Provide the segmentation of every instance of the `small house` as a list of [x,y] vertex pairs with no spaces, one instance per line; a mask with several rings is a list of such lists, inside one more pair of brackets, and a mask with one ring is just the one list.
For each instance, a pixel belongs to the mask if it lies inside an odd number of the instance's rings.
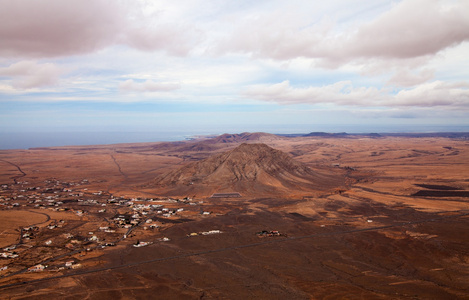
[[41,264],[37,264],[39,265],[36,265],[27,269],[29,270],[27,271],[32,272],[40,272],[44,270],[45,268],[45,266]]

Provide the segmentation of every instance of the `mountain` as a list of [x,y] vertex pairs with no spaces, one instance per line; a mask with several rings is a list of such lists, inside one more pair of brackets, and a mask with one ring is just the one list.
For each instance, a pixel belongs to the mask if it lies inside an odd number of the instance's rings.
[[280,137],[276,135],[262,132],[248,133],[250,132],[245,132],[238,134],[223,134],[214,138],[205,141],[205,142],[214,144],[225,143],[236,143],[251,142],[255,141],[258,142],[262,142],[271,140],[280,139]]
[[242,143],[257,143],[261,142],[266,143],[284,138],[273,134],[258,132],[253,133],[245,132],[238,134],[230,134],[226,133],[215,137],[200,141],[189,142],[173,149],[169,152],[179,156],[184,153],[188,154],[189,159],[197,159],[206,158],[215,153],[219,153],[233,148]]
[[343,185],[344,180],[342,175],[330,173],[324,170],[318,171],[313,170],[304,164],[295,160],[287,154],[263,144],[253,143],[249,144],[245,143],[229,151],[214,155],[200,161],[191,163],[156,179],[155,184],[166,191],[170,195],[186,195],[190,194],[205,195],[223,192],[238,192],[243,195],[257,196],[270,195],[284,195],[295,194],[307,191],[325,190]]
[[349,136],[349,134],[345,132],[335,133],[317,132],[311,132],[311,133],[303,135],[303,136],[308,137],[345,137]]

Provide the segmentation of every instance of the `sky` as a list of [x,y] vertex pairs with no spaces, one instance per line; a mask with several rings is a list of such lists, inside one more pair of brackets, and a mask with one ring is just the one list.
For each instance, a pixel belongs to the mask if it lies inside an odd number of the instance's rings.
[[288,1],[247,1],[185,0],[177,1],[123,0],[0,0],[0,133],[49,132],[71,133],[78,132],[174,132],[180,134],[209,134],[263,131],[275,133],[292,133],[318,131],[341,132],[426,131],[469,130],[469,0],[415,0],[393,1],[370,0]]

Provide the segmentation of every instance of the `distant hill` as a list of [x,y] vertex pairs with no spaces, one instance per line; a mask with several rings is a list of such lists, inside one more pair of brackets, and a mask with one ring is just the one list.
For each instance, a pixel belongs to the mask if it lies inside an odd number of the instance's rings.
[[327,137],[345,137],[349,135],[349,134],[345,132],[335,133],[317,132],[312,132],[308,134],[303,135],[306,136],[310,136]]
[[175,148],[172,152],[178,153],[191,152],[195,152],[208,154],[212,154],[215,152],[225,151],[238,145],[242,143],[251,143],[268,142],[274,140],[282,139],[284,138],[273,134],[258,132],[253,133],[245,132],[238,134],[229,134],[227,133],[214,137],[200,141],[187,142],[179,147]]
[[337,133],[319,132],[310,132],[312,133],[302,134],[278,134],[278,136],[289,137],[313,137],[334,138],[348,138],[361,137],[365,137],[376,138],[381,137],[383,136],[377,133],[351,133],[341,132]]
[[431,133],[383,133],[380,135],[385,136],[404,137],[417,138],[421,138],[438,137],[447,138],[464,139],[468,139],[469,137],[469,132],[433,132]]
[[[167,194],[179,195],[194,194],[202,194],[207,195],[217,192],[238,192],[244,195],[256,195],[287,194],[296,193],[300,191],[325,190],[343,185],[344,180],[342,175],[316,171],[297,161],[284,152],[274,149],[264,144],[253,143],[251,144],[243,143],[235,149],[211,156],[206,159],[192,163],[160,177],[154,181],[157,186],[167,190]],[[244,138],[239,136],[234,138]]]
[[262,132],[257,132],[253,133],[245,132],[238,134],[228,134],[226,133],[214,138],[204,141],[207,143],[215,144],[222,143],[236,143],[251,142],[256,141],[256,142],[275,139],[279,139],[282,138],[276,135]]
[[469,132],[441,132],[419,133],[350,133],[342,132],[338,133],[316,132],[313,132],[305,134],[300,133],[296,134],[277,134],[277,136],[287,137],[291,138],[296,137],[312,137],[335,138],[347,138],[368,137],[372,138],[393,137],[398,137],[421,138],[429,138],[433,137],[461,139],[469,139]]

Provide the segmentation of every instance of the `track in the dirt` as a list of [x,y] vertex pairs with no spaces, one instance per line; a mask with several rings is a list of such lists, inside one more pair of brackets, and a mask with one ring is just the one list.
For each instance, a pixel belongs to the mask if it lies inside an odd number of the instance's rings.
[[18,179],[24,177],[27,175],[20,167],[20,166],[14,163],[1,159],[0,160],[1,161],[2,161],[11,165],[17,168],[20,173],[22,173],[22,175],[20,175],[12,177],[13,180],[16,185],[18,183],[17,180]]
[[452,219],[467,216],[469,215],[469,210],[460,210],[458,215],[444,216],[428,219],[416,221],[409,221],[391,225],[379,226],[369,228],[355,229],[350,230],[325,233],[318,233],[309,235],[294,237],[290,237],[282,239],[276,239],[255,243],[241,245],[230,247],[183,254],[138,262],[116,266],[84,271],[71,274],[68,274],[39,279],[8,284],[0,286],[0,289],[36,283],[50,280],[95,273],[111,270],[133,267],[139,265],[157,262],[166,261],[184,258],[203,255],[212,253],[216,253],[254,247],[271,244],[280,243],[311,238],[351,234],[370,231],[378,231],[391,228],[402,227],[431,222],[434,222],[446,219]]

